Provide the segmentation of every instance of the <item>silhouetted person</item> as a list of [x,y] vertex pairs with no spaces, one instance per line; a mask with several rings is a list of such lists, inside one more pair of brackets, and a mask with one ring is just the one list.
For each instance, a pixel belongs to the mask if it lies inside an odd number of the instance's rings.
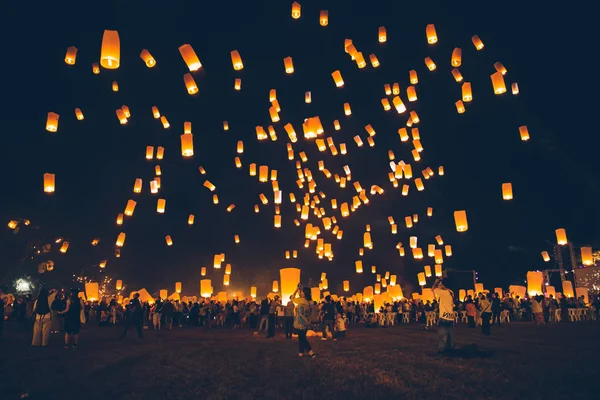
[[132,300],[127,307],[128,309],[128,317],[125,322],[125,326],[123,332],[120,337],[123,338],[125,337],[130,326],[135,326],[137,332],[140,339],[143,338],[142,328],[143,324],[143,312],[141,304],[139,300],[139,293],[135,293]]

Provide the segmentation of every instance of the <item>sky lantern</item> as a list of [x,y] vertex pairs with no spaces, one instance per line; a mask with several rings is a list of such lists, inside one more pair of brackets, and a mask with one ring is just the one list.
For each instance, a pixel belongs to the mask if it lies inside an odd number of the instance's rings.
[[558,228],[560,229],[556,229],[555,234],[556,232],[557,243],[560,245],[565,245],[569,242],[568,241],[565,228]]
[[297,290],[300,280],[301,270],[297,268],[286,268],[280,269],[281,295],[281,301],[283,305],[287,305],[289,301],[292,294]]
[[114,30],[105,30],[103,34],[101,47],[100,64],[103,68],[110,69],[115,69],[119,68],[120,62],[120,40],[119,36],[118,31]]
[[257,296],[257,287],[255,286],[251,286],[250,290],[250,294],[253,299],[255,299]]
[[519,127],[519,133],[522,141],[527,141],[531,138],[530,137],[527,126],[524,125]]
[[410,70],[409,72],[409,76],[410,82],[412,85],[416,85],[418,82],[418,75],[416,71],[414,70]]
[[581,254],[582,264],[586,266],[590,266],[594,265],[592,247],[581,247]]
[[122,280],[117,280],[116,282],[115,289],[118,291],[122,290],[123,286]]
[[425,64],[430,71],[434,71],[436,69],[436,65],[430,57],[426,57],[424,61],[425,63]]
[[227,275],[231,275],[231,264],[226,264],[224,273]]
[[200,282],[200,293],[202,297],[207,298],[211,297],[213,291],[211,279],[202,279]]
[[454,67],[460,67],[462,63],[462,50],[459,48],[455,48],[452,53],[451,60],[451,65]]
[[519,93],[519,89],[518,84],[519,83],[515,82],[511,84],[511,88],[513,96],[514,95],[518,95]]
[[575,294],[573,289],[573,285],[571,281],[567,280],[566,280],[562,282],[562,292],[564,296],[569,298],[573,298]]
[[116,111],[116,115],[121,125],[127,124],[128,121],[126,116],[122,109],[117,109]]
[[392,100],[392,102],[397,111],[398,114],[404,113],[406,111],[406,107],[399,96],[395,96]]
[[380,66],[380,63],[375,54],[370,54],[369,57],[371,63],[374,68],[376,68]]
[[65,253],[67,252],[70,244],[68,241],[64,241],[61,246],[59,251],[64,254]]
[[130,118],[131,116],[130,110],[128,106],[127,105],[123,105],[121,108],[126,118]]
[[182,291],[182,283],[180,282],[176,282],[175,285],[175,292],[177,293],[181,293]]
[[96,73],[96,75],[100,73],[100,68],[98,64],[99,63],[93,63],[92,66],[92,70],[95,75]]
[[431,277],[432,275],[431,266],[429,265],[425,265],[424,268],[424,272],[426,277]]
[[465,102],[471,102],[472,100],[472,96],[471,83],[469,82],[464,82],[461,87],[462,93],[462,100]]
[[465,210],[454,211],[454,217],[455,221],[456,229],[459,232],[464,232],[468,230],[468,224],[466,212]]
[[425,286],[426,284],[426,277],[424,272],[419,272],[417,276],[418,277],[418,281],[420,286]]
[[194,214],[190,214],[188,217],[188,225],[193,225],[195,221],[195,216]]
[[455,81],[459,83],[463,81],[463,77],[459,70],[457,68],[453,68],[451,72]]
[[380,43],[385,43],[387,40],[387,32],[385,26],[380,26],[378,29],[378,39]]
[[324,27],[328,25],[329,20],[328,19],[328,11],[326,10],[321,10],[319,19],[320,25]]
[[116,242],[116,246],[119,247],[123,247],[126,238],[126,234],[124,232],[120,232],[118,236]]
[[277,293],[279,290],[279,284],[277,280],[274,280],[272,284],[272,292]]
[[192,72],[199,70],[202,66],[202,65],[194,50],[191,45],[185,44],[179,47],[179,51],[183,59],[188,67],[189,71]]
[[284,58],[284,65],[286,74],[293,74],[294,70],[293,62],[292,57],[288,57]]
[[215,190],[216,188],[217,187],[208,180],[206,180],[203,185],[205,187],[211,191],[211,192]]
[[428,24],[426,27],[426,33],[427,41],[429,44],[433,44],[437,43],[438,39],[436,31],[434,24]]
[[482,50],[484,47],[484,45],[482,41],[479,37],[478,35],[473,35],[472,38],[472,42],[476,49],[478,50]]
[[230,52],[231,56],[232,63],[234,70],[238,71],[243,69],[243,63],[240,55],[237,49]]
[[510,183],[503,183],[502,186],[502,195],[504,200],[511,200],[513,199],[513,195],[512,184]]
[[71,46],[67,48],[67,49],[64,61],[65,61],[66,64],[71,65],[75,65],[78,50],[75,46]]
[[156,65],[156,61],[149,51],[147,49],[143,49],[141,53],[140,52],[140,57],[144,62],[148,68],[152,68]]
[[350,290],[350,284],[349,280],[344,280],[343,283],[343,289],[345,292],[349,292]]
[[445,248],[445,254],[447,257],[451,257],[453,253],[452,252],[452,246],[450,245],[445,245],[444,250]]
[[527,291],[530,297],[531,296],[543,295],[543,291],[542,288],[544,280],[543,273],[539,271],[528,271],[526,275],[527,283]]
[[500,72],[496,72],[490,76],[492,81],[493,88],[496,95],[502,94],[506,92],[506,87],[503,76]]
[[344,82],[342,78],[341,74],[339,70],[337,70],[332,73],[332,77],[336,85],[336,87],[340,87],[344,86]]
[[148,146],[146,147],[146,151],[145,158],[148,160],[152,160],[154,156],[154,147],[152,146]]
[[157,204],[157,213],[163,213],[165,212],[166,204],[166,199],[158,199]]
[[188,92],[188,94],[193,95],[197,93],[198,93],[198,88],[196,83],[194,79],[190,73],[186,73],[185,75],[184,73],[184,83]]
[[455,105],[458,113],[461,114],[465,112],[466,110],[464,104],[462,100],[457,100],[459,101],[456,101]]
[[356,262],[355,260],[355,265],[356,273],[363,273],[363,265],[361,260],[357,260]]
[[161,116],[161,115],[158,108],[156,106],[152,106],[152,110],[153,116],[155,119],[159,119]]
[[442,277],[443,273],[442,272],[442,265],[438,264],[436,264],[435,267],[435,276],[438,277]]
[[550,257],[547,251],[542,251],[541,254],[544,261],[544,262],[548,262],[550,261]]
[[414,86],[411,86],[407,87],[407,95],[409,102],[413,102],[417,100],[418,99],[417,97],[416,90]]
[[47,193],[51,193],[55,192],[55,174],[51,173],[45,173],[43,178],[44,184],[44,192]]
[[312,102],[312,98],[311,93],[312,92],[309,91],[305,92],[305,103],[310,104]]
[[124,214],[128,216],[132,216],[134,212],[137,203],[136,201],[129,199],[131,200],[128,200],[124,213]]
[[294,2],[292,5],[291,14],[292,18],[295,19],[299,19],[301,15],[301,6],[298,2]]
[[201,267],[201,276],[206,276],[207,271],[206,267],[202,266],[204,267]]
[[506,75],[507,71],[507,70],[503,65],[502,63],[498,62],[497,61],[494,65],[494,68],[503,75]]
[[52,132],[56,132],[58,127],[59,115],[59,114],[53,112],[49,112],[47,116],[46,129],[47,131]]
[[193,134],[189,133],[185,133],[180,136],[181,142],[181,148],[182,156],[185,157],[192,157],[194,154],[193,138]]

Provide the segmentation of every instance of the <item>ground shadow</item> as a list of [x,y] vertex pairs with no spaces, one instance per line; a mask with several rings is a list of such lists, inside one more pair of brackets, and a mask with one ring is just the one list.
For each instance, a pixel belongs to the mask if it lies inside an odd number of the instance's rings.
[[469,344],[443,353],[443,356],[448,357],[465,359],[488,358],[492,357],[494,354],[494,350],[485,350],[479,349],[476,344]]

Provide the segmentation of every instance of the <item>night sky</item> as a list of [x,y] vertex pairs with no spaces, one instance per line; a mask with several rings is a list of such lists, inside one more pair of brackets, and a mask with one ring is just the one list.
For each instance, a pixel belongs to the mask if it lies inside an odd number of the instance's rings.
[[[416,274],[433,259],[412,260],[407,238],[415,234],[424,250],[438,233],[453,247],[454,256],[445,260],[444,268],[477,270],[486,288],[522,283],[528,270],[548,268],[539,255],[542,250],[551,251],[556,228],[564,228],[578,250],[583,245],[599,246],[597,150],[600,141],[592,124],[593,86],[597,84],[589,43],[593,40],[592,27],[573,12],[547,4],[539,10],[521,1],[506,1],[489,8],[478,2],[302,1],[302,18],[290,18],[291,0],[269,0],[259,2],[153,1],[57,2],[32,5],[15,2],[3,5],[3,81],[1,222],[26,217],[40,230],[23,229],[17,234],[4,227],[0,241],[0,278],[14,272],[27,240],[35,236],[51,240],[59,235],[72,243],[67,254],[50,253],[57,267],[43,279],[67,285],[73,272],[102,279],[97,264],[107,258],[106,274],[123,281],[132,290],[146,286],[151,293],[183,281],[184,293],[197,294],[201,266],[207,266],[216,292],[221,288],[223,270],[212,270],[213,254],[224,253],[232,267],[231,288],[247,292],[252,284],[264,295],[282,267],[302,267],[304,283],[327,271],[331,289],[341,293],[342,279],[350,279],[353,293],[374,282],[370,266],[397,274],[404,289],[416,284]],[[313,247],[304,250],[304,228],[292,224],[298,216],[288,196],[292,191],[300,201],[304,193],[297,188],[294,162],[287,160],[285,123],[291,122],[299,136],[294,154],[304,150],[319,189],[328,195],[320,205],[330,209],[329,200],[348,201],[356,194],[351,182],[343,190],[317,170],[317,160],[324,160],[327,169],[342,176],[346,163],[365,189],[377,183],[387,191],[347,218],[336,217],[345,237],[338,242],[327,231],[322,236],[334,245],[335,261],[318,260]],[[412,161],[410,142],[401,143],[397,133],[409,116],[382,110],[383,84],[399,82],[404,103],[420,115],[419,129],[424,149],[420,163]],[[407,198],[387,180],[389,149],[412,166],[415,177],[426,167],[443,165],[447,174],[425,181],[425,192],[416,192],[413,182]],[[329,137],[348,146],[347,156],[319,153],[314,142],[302,139],[302,119],[319,115]],[[247,174],[251,162],[277,169],[284,196],[282,229],[273,229],[272,187]],[[92,74],[92,62],[98,62],[103,30],[118,29],[121,42],[121,68]],[[473,101],[460,116],[453,105],[461,96],[460,85],[451,77],[450,55],[455,46],[463,49],[462,75],[473,84]],[[187,95],[182,76],[189,72],[177,49],[186,42],[193,46],[204,67],[193,75],[200,90],[196,96]],[[497,60],[507,68],[506,83],[518,82],[521,94],[494,96],[490,78]],[[165,147],[160,195],[151,195],[148,188],[158,161],[144,159],[147,145]],[[350,37],[365,57],[375,52],[382,66],[359,69],[344,51],[344,39]],[[370,224],[375,249],[364,253],[365,274],[357,275],[354,269],[366,224]],[[196,155],[189,160],[181,157],[180,142],[184,121],[191,121]],[[272,125],[269,116],[269,90],[274,87],[281,107],[281,122]],[[454,227],[453,210],[467,210],[470,230],[459,235]],[[405,101],[410,69],[418,71],[417,103]],[[257,142],[254,127],[273,125],[279,140]],[[134,215],[119,227],[114,222],[130,198],[138,202]],[[60,113],[58,133],[44,130],[48,111]],[[56,173],[56,193],[43,193],[43,173]],[[128,233],[121,259],[113,257],[115,239],[120,231]],[[128,104],[132,115],[127,126],[119,125],[114,110]],[[148,69],[138,55],[145,47],[157,59],[157,66]],[[229,51],[239,50],[245,69],[233,72]],[[428,46],[424,27],[433,22],[440,42]],[[243,169],[234,168],[237,140],[244,140]],[[515,200],[502,201],[501,183],[512,182]],[[75,66],[63,63],[68,46],[79,48]],[[151,114],[155,104],[172,126],[167,131]],[[202,186],[206,178],[216,185],[220,203],[213,206],[212,193]],[[421,221],[411,230],[404,228],[404,217],[418,212]],[[272,201],[256,215],[253,210],[262,192]],[[339,68],[346,86],[336,89],[330,73]],[[18,268],[16,273],[34,274],[39,259]],[[283,57],[292,56],[295,74],[285,75]],[[376,130],[375,147],[366,145],[368,123]],[[522,143],[517,128],[527,124],[532,140]],[[156,198],[167,199],[166,214],[156,214]],[[486,47],[476,52],[470,38],[478,33]],[[319,10],[329,10],[329,26],[319,26]],[[389,41],[379,44],[376,30],[385,25]],[[144,179],[143,194],[132,193],[136,177]],[[392,236],[387,216],[395,216],[399,233]],[[408,255],[400,259],[394,245],[402,240]],[[438,67],[430,73],[422,60],[429,55]],[[284,251],[298,249],[299,259],[285,260]],[[366,146],[357,148],[352,138],[359,133]],[[350,102],[353,115],[345,117],[342,103]],[[242,78],[242,91],[233,91],[234,78]],[[77,122],[74,108],[82,109],[86,119]],[[304,92],[312,91],[312,104],[304,104]],[[196,214],[196,225],[187,226],[187,215]],[[426,207],[434,207],[434,218],[425,218]],[[174,246],[166,247],[166,234],[173,236]],[[343,129],[334,131],[333,119],[339,119]],[[102,239],[96,248],[89,245],[94,236]],[[110,89],[114,79],[120,84],[118,93]],[[231,214],[224,211],[231,202],[237,206]],[[229,121],[230,131],[223,132],[222,121]],[[236,233],[242,238],[238,246],[232,240]],[[197,172],[201,164],[208,174]]]

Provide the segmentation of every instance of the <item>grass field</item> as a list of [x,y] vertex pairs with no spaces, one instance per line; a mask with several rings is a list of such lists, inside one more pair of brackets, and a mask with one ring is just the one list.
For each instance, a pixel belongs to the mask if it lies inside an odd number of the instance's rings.
[[417,325],[372,329],[351,327],[345,340],[337,342],[309,339],[319,357],[315,360],[297,357],[297,340],[285,340],[281,331],[276,338],[268,340],[247,330],[177,328],[172,331],[146,331],[142,342],[131,330],[125,340],[116,339],[121,328],[86,326],[82,331],[80,347],[75,351],[63,349],[60,336],[53,335],[47,348],[30,348],[31,335],[14,324],[5,324],[5,334],[0,340],[0,398],[60,399],[254,399],[487,399],[587,399],[596,398],[598,363],[600,352],[600,322],[581,322],[572,324],[555,324],[538,328],[530,324],[518,323],[494,328],[492,337],[483,337],[478,330],[459,326],[455,328],[455,339],[460,350],[454,356],[438,356],[435,350],[436,331],[425,331]]

